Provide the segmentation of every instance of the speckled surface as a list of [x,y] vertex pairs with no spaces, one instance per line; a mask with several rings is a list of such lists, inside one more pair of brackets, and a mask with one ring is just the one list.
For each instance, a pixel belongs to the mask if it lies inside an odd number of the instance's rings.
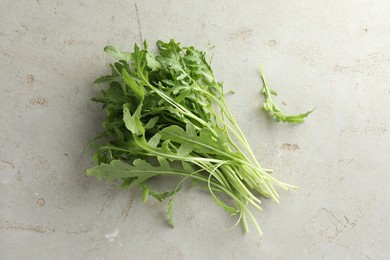
[[[388,259],[390,238],[390,199],[388,193],[390,182],[390,72],[390,3],[383,1],[261,1],[93,1],[1,0],[0,5],[0,90],[0,259]],[[145,204],[141,203],[139,191],[120,190],[85,176],[85,170],[91,166],[91,149],[82,154],[83,145],[98,132],[103,115],[100,107],[89,100],[99,89],[91,84],[95,78],[107,72],[110,59],[101,51],[106,44],[115,43],[129,50],[135,42],[145,39],[152,43],[158,39],[167,39],[168,34],[184,44],[191,44],[208,51],[215,45],[213,65],[217,78],[225,82],[225,89],[237,92],[227,100],[262,165],[275,169],[275,177],[302,187],[295,192],[281,192],[281,205],[265,200],[264,211],[255,214],[266,235],[261,240],[252,226],[250,233],[243,234],[240,228],[225,232],[235,221],[219,208],[207,193],[189,188],[182,190],[176,200],[174,215],[176,225],[174,229],[167,227],[165,216],[166,204],[151,200]],[[256,68],[259,63],[263,65],[269,84],[280,93],[276,100],[285,110],[294,113],[317,107],[304,125],[290,126],[273,122],[261,111],[260,79]]]

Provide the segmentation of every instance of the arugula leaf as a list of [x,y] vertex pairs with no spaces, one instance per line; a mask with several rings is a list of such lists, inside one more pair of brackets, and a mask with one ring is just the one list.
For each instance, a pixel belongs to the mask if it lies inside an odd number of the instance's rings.
[[122,52],[120,51],[118,46],[114,45],[109,45],[111,46],[106,46],[104,49],[104,51],[108,53],[108,54],[114,58],[119,60],[123,60],[127,62],[131,59],[131,54],[127,52]]
[[145,129],[144,128],[140,119],[141,106],[139,106],[136,111],[133,115],[131,115],[128,108],[126,107],[124,107],[123,112],[123,120],[127,129],[132,133],[138,135],[144,134]]
[[270,88],[268,86],[265,79],[263,71],[261,66],[259,66],[259,69],[263,84],[263,87],[262,92],[264,95],[266,99],[263,104],[263,106],[264,110],[269,112],[277,121],[281,121],[294,124],[301,124],[305,121],[303,120],[314,111],[314,108],[311,110],[301,114],[297,115],[287,115],[283,112],[282,112],[280,108],[276,106],[271,97],[271,95],[277,95],[277,92]]
[[143,101],[144,97],[144,91],[143,87],[137,84],[137,83],[124,68],[122,71],[123,81],[127,84],[125,85],[129,86],[132,92],[132,93],[136,98],[139,103],[140,103]]
[[100,180],[106,177],[106,181],[109,182],[115,179],[120,179],[135,178],[135,181],[132,182],[130,187],[140,185],[149,179],[156,176],[171,175],[176,175],[180,176],[187,173],[183,168],[183,170],[177,169],[173,169],[168,165],[154,166],[144,160],[140,159],[135,159],[132,165],[131,165],[120,160],[114,160],[109,163],[103,163],[87,170],[87,175],[96,177]]

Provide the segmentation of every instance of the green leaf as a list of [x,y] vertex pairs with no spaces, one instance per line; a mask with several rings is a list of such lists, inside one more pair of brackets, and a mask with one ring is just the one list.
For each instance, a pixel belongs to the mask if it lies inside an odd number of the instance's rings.
[[279,112],[274,112],[274,117],[275,115],[276,120],[285,122],[295,124],[300,124],[304,123],[304,118],[305,118],[314,111],[314,109],[305,113],[293,116],[285,115],[283,113]]
[[[97,180],[101,180],[105,177],[107,181],[111,181],[115,179],[130,178],[137,178],[137,183],[138,185],[142,183],[146,180],[150,178],[159,174],[158,171],[152,171],[151,165],[147,166],[143,165],[138,166],[136,161],[142,159],[138,159],[134,162],[134,166],[132,166],[119,160],[113,160],[110,164],[103,163],[87,170],[87,174],[91,176],[95,176],[99,179]],[[131,186],[135,186],[133,181]],[[149,172],[147,171],[148,167],[150,170]]]
[[276,91],[272,89],[269,89],[270,93],[273,95],[277,96],[278,95]]
[[132,185],[130,184],[137,178],[124,178],[122,184],[118,187],[124,189],[126,188],[128,188]]
[[169,163],[167,159],[161,156],[157,156],[157,159],[161,167],[165,169],[169,169],[171,168]]
[[150,191],[148,187],[147,187],[145,183],[143,183],[140,185],[142,192],[142,201],[145,203],[148,199],[148,198]]
[[117,75],[105,75],[107,76],[103,76],[99,78],[94,81],[94,84],[98,84],[108,82],[116,81],[121,79],[121,77]]
[[271,95],[277,95],[276,91],[273,90],[269,88],[266,82],[263,71],[261,66],[259,66],[259,69],[261,77],[263,84],[263,88],[262,93],[263,93],[265,97],[265,101],[263,102],[263,106],[264,110],[269,112],[269,114],[273,116],[278,122],[281,121],[294,124],[301,124],[305,121],[303,120],[314,111],[314,108],[311,110],[301,114],[297,115],[287,115],[282,112],[281,109],[276,106],[271,97]]
[[178,155],[188,155],[192,151],[198,153],[223,156],[223,158],[228,157],[235,156],[229,152],[226,148],[226,146],[217,142],[212,136],[210,129],[206,128],[201,129],[198,136],[193,127],[189,122],[186,126],[187,131],[176,125],[169,126],[160,131],[162,141],[163,140],[169,140],[176,143],[181,145],[178,152]]
[[167,212],[169,221],[169,224],[173,227],[174,227],[173,218],[173,199],[170,199],[168,203],[168,208]]
[[159,116],[154,116],[156,117],[151,118],[145,126],[145,129],[150,129],[154,128],[155,125],[159,119]]
[[128,164],[119,160],[114,160],[109,163],[103,163],[87,170],[87,175],[97,177],[99,181],[106,177],[107,182],[117,179],[122,179],[135,178],[128,187],[132,187],[139,186],[151,178],[156,176],[165,175],[175,175],[175,173],[183,173],[182,171],[173,169],[169,166],[153,166],[149,163],[144,160],[140,159],[135,159],[132,165]]
[[205,53],[197,50],[193,47],[189,47],[187,48],[186,49],[186,53],[184,57],[184,61],[186,62],[186,66],[190,68],[191,68],[191,77],[195,79],[196,80],[201,78],[206,84],[211,84],[215,82],[213,72],[211,68],[207,62],[205,58]]
[[175,191],[168,192],[158,193],[151,191],[149,191],[149,194],[161,202],[162,201],[167,198],[177,193],[178,190],[173,190]]
[[148,144],[150,147],[155,148],[157,147],[160,142],[161,138],[162,137],[160,133],[156,133],[153,137],[149,139]]
[[158,62],[154,56],[153,56],[148,52],[147,54],[146,52],[146,56],[147,66],[151,69],[153,70],[151,71],[156,71],[160,69],[161,66],[159,62]]
[[186,132],[189,136],[196,137],[197,135],[196,129],[195,128],[193,124],[189,123],[187,123],[186,126]]
[[184,143],[181,145],[180,146],[178,150],[177,153],[178,156],[187,156],[193,151],[193,147],[191,143]]
[[138,135],[143,135],[145,131],[144,127],[142,125],[142,121],[141,123],[140,118],[141,106],[139,106],[133,115],[131,115],[129,109],[126,107],[123,108],[123,122],[124,122],[127,129],[132,133]]
[[185,171],[189,173],[191,173],[195,172],[195,170],[191,165],[190,163],[183,161],[182,162],[182,166]]
[[131,75],[124,69],[123,68],[122,73],[123,79],[126,84],[126,85],[130,87],[134,96],[137,98],[139,103],[143,103],[142,102],[144,99],[144,90],[142,86],[138,85]]
[[119,60],[123,60],[127,62],[131,59],[131,53],[127,52],[122,52],[120,51],[118,46],[113,45],[109,45],[104,48],[104,51],[108,53],[109,55],[115,59]]

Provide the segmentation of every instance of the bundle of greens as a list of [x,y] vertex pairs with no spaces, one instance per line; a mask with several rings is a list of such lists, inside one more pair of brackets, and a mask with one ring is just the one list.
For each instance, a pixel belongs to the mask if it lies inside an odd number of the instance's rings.
[[[105,51],[118,61],[111,65],[112,74],[97,79],[96,83],[108,83],[110,88],[102,90],[100,96],[93,98],[94,101],[102,103],[106,112],[102,132],[96,137],[105,143],[94,142],[96,149],[94,160],[97,165],[87,171],[88,175],[95,176],[100,180],[104,178],[109,182],[113,180],[120,180],[122,188],[140,187],[145,202],[150,195],[161,201],[168,198],[168,218],[172,225],[173,200],[185,180],[191,180],[194,185],[199,185],[207,189],[218,205],[231,214],[237,216],[237,222],[233,227],[242,222],[244,230],[248,231],[247,217],[252,220],[257,230],[262,233],[260,228],[250,209],[255,208],[261,210],[259,197],[271,198],[277,202],[279,197],[273,185],[286,189],[295,187],[279,181],[270,174],[272,170],[262,168],[257,161],[243,133],[233,117],[225,101],[223,87],[214,77],[212,69],[206,60],[205,53],[191,47],[182,47],[172,39],[168,42],[157,41],[158,53],[157,57],[149,51],[145,41],[142,49],[135,45],[133,52],[122,52],[115,46],[106,46]],[[148,181],[155,176],[174,176],[178,178],[177,185],[169,192],[158,193],[150,189]]]

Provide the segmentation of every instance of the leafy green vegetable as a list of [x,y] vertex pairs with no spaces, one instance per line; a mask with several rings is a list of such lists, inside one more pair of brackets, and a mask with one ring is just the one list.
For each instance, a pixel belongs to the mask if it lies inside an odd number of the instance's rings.
[[[142,49],[135,44],[133,53],[122,52],[115,46],[106,46],[105,51],[118,61],[111,65],[112,74],[96,79],[96,83],[107,83],[110,88],[102,90],[100,95],[92,100],[103,104],[106,115],[101,132],[94,140],[96,149],[94,160],[97,165],[87,171],[87,174],[107,181],[122,180],[121,187],[127,188],[138,187],[142,190],[142,199],[146,202],[151,195],[160,201],[169,198],[168,207],[169,222],[173,225],[173,202],[184,181],[191,180],[194,186],[200,186],[208,190],[218,205],[231,214],[239,217],[237,223],[242,222],[245,231],[248,231],[247,216],[251,219],[259,232],[262,232],[250,209],[249,204],[260,210],[260,197],[271,198],[277,202],[279,197],[274,187],[275,184],[285,190],[295,187],[281,182],[270,175],[272,171],[261,167],[257,161],[243,133],[233,117],[225,101],[222,83],[217,82],[210,65],[206,60],[206,54],[192,47],[182,47],[172,39],[168,42],[157,41],[159,55],[155,55],[149,51],[145,42]],[[149,188],[148,180],[158,177],[171,176],[177,177],[179,183],[170,191],[158,193]]]
[[261,65],[259,68],[263,84],[263,88],[262,92],[266,98],[263,104],[263,106],[264,110],[269,112],[277,121],[281,121],[294,124],[300,124],[304,122],[304,118],[305,118],[314,111],[314,109],[298,115],[287,115],[282,112],[281,109],[276,106],[271,97],[271,95],[277,95],[277,92],[268,87],[268,86],[265,79],[263,71]]

